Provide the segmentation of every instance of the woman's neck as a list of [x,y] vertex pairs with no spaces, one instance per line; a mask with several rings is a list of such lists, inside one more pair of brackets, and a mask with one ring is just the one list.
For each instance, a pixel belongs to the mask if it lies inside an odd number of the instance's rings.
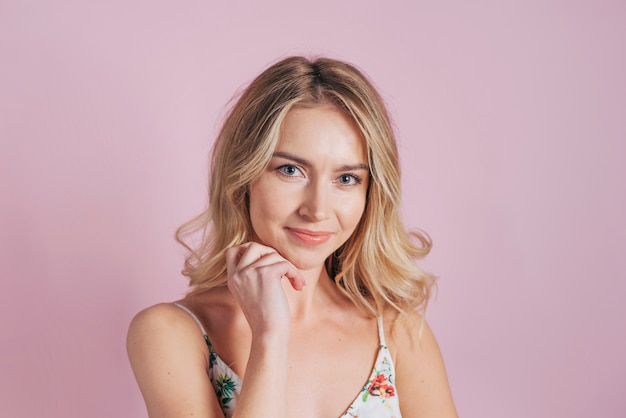
[[319,311],[328,309],[331,305],[339,305],[343,300],[345,303],[345,297],[341,294],[323,266],[318,269],[301,271],[306,280],[306,285],[301,291],[297,291],[292,288],[288,280],[283,280],[283,287],[285,291],[292,314],[292,320],[298,322],[304,322],[310,319],[315,319],[318,315]]

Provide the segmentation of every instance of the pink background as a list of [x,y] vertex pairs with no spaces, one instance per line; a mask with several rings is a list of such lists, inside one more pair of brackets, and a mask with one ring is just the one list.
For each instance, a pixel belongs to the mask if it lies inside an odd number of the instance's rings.
[[206,191],[206,156],[226,104],[235,91],[276,58],[292,54],[322,54],[353,61],[371,75],[388,102],[398,130],[404,170],[404,213],[408,226],[425,228],[436,244],[425,265],[440,277],[439,294],[427,313],[445,355],[457,407],[462,417],[626,417],[626,276],[624,267],[626,224],[626,5],[621,1],[400,1],[382,6],[375,1],[256,2],[162,1],[3,0],[0,4],[0,318],[0,415],[8,417],[139,417],[147,415],[126,359],[124,344],[127,325],[133,314],[147,305],[180,297],[186,284],[179,274],[182,253],[171,237],[176,227],[203,208]]

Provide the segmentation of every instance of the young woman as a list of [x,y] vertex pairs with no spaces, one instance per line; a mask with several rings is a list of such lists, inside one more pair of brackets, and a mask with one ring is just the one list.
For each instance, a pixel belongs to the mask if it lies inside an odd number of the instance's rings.
[[130,324],[127,344],[130,360],[151,417],[456,417],[456,413],[439,349],[429,328],[416,311],[427,302],[433,278],[413,264],[431,247],[427,236],[405,232],[400,220],[400,177],[396,144],[384,103],[368,79],[352,65],[333,59],[290,57],[268,68],[249,85],[231,110],[214,145],[211,166],[209,209],[179,230],[179,238],[202,231],[202,242],[190,249],[183,273],[190,278],[191,292],[179,302],[155,305],[139,313]]

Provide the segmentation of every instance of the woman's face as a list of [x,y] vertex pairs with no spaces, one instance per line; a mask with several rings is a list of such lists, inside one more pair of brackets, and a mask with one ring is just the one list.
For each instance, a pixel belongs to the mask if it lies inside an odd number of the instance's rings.
[[250,214],[252,226],[259,242],[275,249],[284,257],[301,270],[320,268],[328,256],[341,246],[352,234],[363,214],[369,179],[366,150],[363,137],[354,122],[342,112],[330,106],[296,108],[289,111],[284,120],[278,144],[268,167],[250,189]]

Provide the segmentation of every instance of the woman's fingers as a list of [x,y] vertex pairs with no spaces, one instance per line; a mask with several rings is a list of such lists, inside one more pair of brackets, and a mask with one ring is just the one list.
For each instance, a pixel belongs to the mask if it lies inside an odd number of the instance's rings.
[[240,306],[251,328],[254,336],[266,333],[280,333],[288,332],[291,320],[291,314],[284,290],[281,284],[281,278],[287,277],[294,289],[301,289],[304,283],[304,279],[298,270],[275,250],[272,248],[255,243],[249,243],[226,250],[226,254],[228,273],[228,287]]
[[284,275],[289,281],[291,285],[294,289],[299,291],[303,289],[306,284],[306,280],[298,270],[290,263],[289,264],[294,270],[288,270]]
[[244,270],[257,270],[258,268],[262,280],[264,279],[281,278],[285,277],[290,283],[295,290],[302,290],[305,284],[305,280],[299,270],[277,253],[271,253],[262,257],[254,263],[245,268]]
[[[226,253],[227,263],[227,267],[230,275],[238,275],[237,273],[246,271],[249,273],[258,269],[263,269],[262,279],[269,278],[279,278],[286,277],[295,290],[302,290],[305,284],[305,280],[299,270],[283,257],[274,249],[257,243],[256,243],[246,243],[239,246],[228,249]],[[266,267],[273,266],[270,268]]]

